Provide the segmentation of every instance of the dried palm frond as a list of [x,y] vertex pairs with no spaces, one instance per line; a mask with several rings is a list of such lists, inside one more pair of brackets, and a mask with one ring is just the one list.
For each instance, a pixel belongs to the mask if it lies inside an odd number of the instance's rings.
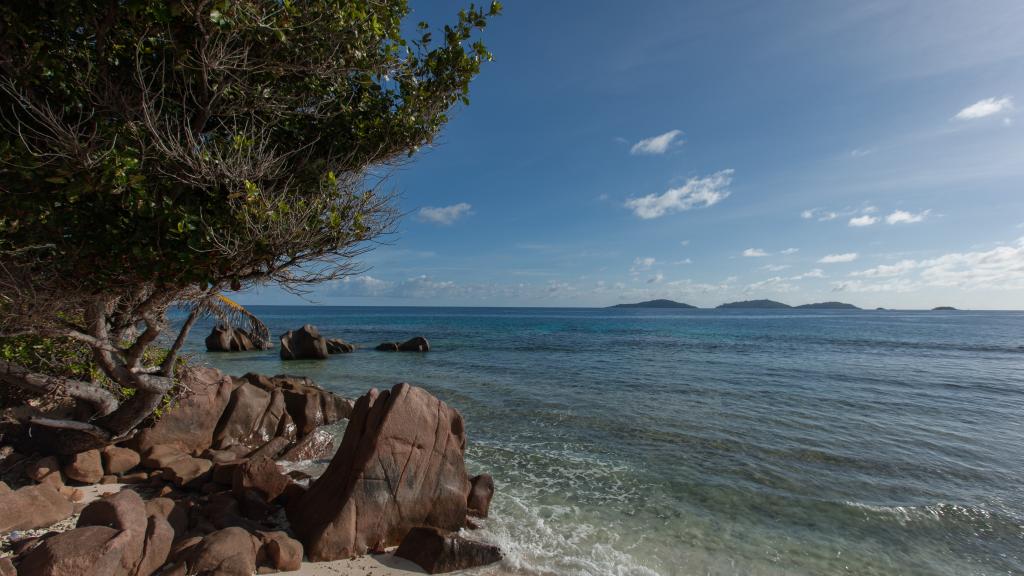
[[237,329],[241,328],[245,330],[254,344],[258,347],[265,349],[270,347],[270,333],[268,328],[259,318],[239,304],[220,293],[216,293],[198,303],[196,309],[199,315],[208,315],[215,318],[224,325]]

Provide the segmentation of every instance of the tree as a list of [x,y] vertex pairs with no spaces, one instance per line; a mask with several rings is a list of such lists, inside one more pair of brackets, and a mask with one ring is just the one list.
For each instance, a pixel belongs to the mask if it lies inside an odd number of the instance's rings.
[[[272,281],[291,290],[358,272],[356,258],[392,229],[397,216],[391,195],[382,191],[382,168],[404,161],[434,138],[458,102],[467,104],[470,81],[491,55],[475,35],[502,6],[468,7],[434,40],[426,22],[408,31],[405,0],[168,0],[10,0],[0,5],[0,333],[6,337],[57,338],[87,346],[100,378],[71,378],[59,370],[39,371],[14,357],[0,358],[0,381],[39,393],[57,393],[92,408],[80,419],[34,417],[33,424],[65,432],[76,447],[123,439],[157,408],[173,386],[177,355],[198,312],[215,308],[218,293]],[[167,326],[167,309],[175,303],[188,303],[194,310],[159,365],[147,366],[146,353]]]

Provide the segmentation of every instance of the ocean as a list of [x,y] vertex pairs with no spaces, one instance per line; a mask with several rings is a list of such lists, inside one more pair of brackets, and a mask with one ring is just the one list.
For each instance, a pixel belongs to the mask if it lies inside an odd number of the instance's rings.
[[[308,375],[327,388],[350,397],[405,381],[423,387],[463,412],[468,432],[467,464],[471,474],[492,473],[498,490],[479,536],[502,546],[507,559],[483,573],[605,575],[862,574],[941,575],[1024,574],[1024,313],[891,311],[302,307],[251,307],[276,335],[312,322],[325,335],[357,343],[362,349],[322,361],[280,362],[276,351],[206,354],[202,343],[212,323],[198,324],[187,347],[193,358],[237,375],[251,371]],[[431,353],[375,353],[376,343],[403,340],[418,334],[429,338]]]

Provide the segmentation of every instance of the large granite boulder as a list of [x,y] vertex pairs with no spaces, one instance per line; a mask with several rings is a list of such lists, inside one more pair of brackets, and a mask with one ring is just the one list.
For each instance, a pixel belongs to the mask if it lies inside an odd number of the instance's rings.
[[[141,466],[152,469],[163,469],[188,456],[198,456],[215,461],[229,461],[244,457],[265,457],[274,459],[293,449],[295,454],[314,453],[330,445],[320,437],[304,442],[320,425],[331,424],[350,416],[354,402],[318,387],[310,378],[284,375],[268,376],[251,373],[239,378],[229,377],[217,370],[201,368],[188,372],[186,386],[192,390],[151,427],[143,430],[126,445],[142,455]],[[103,456],[112,470],[131,465],[134,457],[119,447],[105,450]],[[202,476],[208,468],[178,464],[174,472],[188,472],[182,467],[195,468]],[[186,485],[191,480],[180,474]]]
[[422,336],[418,336],[403,342],[386,342],[378,345],[375,349],[379,351],[406,352],[427,352],[431,349],[428,340]]
[[229,352],[246,351],[260,349],[254,343],[250,334],[245,330],[223,325],[216,325],[204,341],[208,351],[215,352]]
[[122,564],[122,558],[129,553],[127,549],[132,539],[132,534],[105,526],[92,526],[72,530],[47,538],[21,558],[18,567],[19,574],[36,576],[97,576],[101,575],[126,576]]
[[259,539],[240,527],[229,527],[214,532],[208,535],[190,549],[186,555],[187,573],[199,576],[218,576],[251,575],[255,573],[257,568],[257,556],[262,544]]
[[26,530],[43,528],[70,517],[74,512],[74,505],[59,493],[51,484],[39,484],[21,488],[17,490],[0,494],[0,534],[13,530]]
[[328,355],[327,339],[321,335],[315,326],[306,323],[301,329],[288,331],[280,336],[281,345],[280,356],[282,360],[317,359],[326,359]]
[[145,503],[137,493],[131,490],[124,490],[115,494],[94,501],[83,509],[77,523],[77,529],[92,526],[103,526],[115,529],[127,535],[127,541],[124,545],[124,552],[120,559],[120,567],[115,573],[134,576],[142,560],[145,548],[147,529],[147,515]]
[[127,446],[143,455],[154,446],[161,444],[174,444],[186,453],[200,453],[211,446],[217,425],[237,385],[233,379],[218,370],[210,368],[193,368],[185,372],[183,388],[189,392],[177,400],[176,404],[153,425],[141,431]]
[[430,574],[436,574],[468,569],[497,562],[502,558],[499,548],[493,545],[468,539],[454,533],[446,533],[436,528],[426,527],[417,527],[412,529],[402,541],[394,555],[414,562]]
[[448,531],[460,529],[465,523],[470,485],[463,462],[466,439],[462,416],[425,390],[404,383],[382,392],[373,389],[357,401],[338,452],[325,472],[295,506],[289,506],[288,513],[293,529],[303,543],[308,557],[314,561],[340,559],[399,544],[412,527],[429,526]]
[[250,451],[257,449],[276,437],[290,434],[293,441],[295,435],[291,420],[287,413],[284,397],[281,391],[272,389],[268,390],[243,381],[236,389],[215,433],[213,449],[225,449],[236,445],[245,447]]

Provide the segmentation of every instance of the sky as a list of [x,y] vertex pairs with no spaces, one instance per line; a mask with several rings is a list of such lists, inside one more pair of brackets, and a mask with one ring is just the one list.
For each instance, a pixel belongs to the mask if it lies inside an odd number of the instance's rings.
[[[237,296],[246,304],[469,306],[598,306],[664,297],[704,307],[735,300],[769,298],[792,304],[839,300],[864,307],[1024,309],[1024,4],[1018,0],[604,2],[509,2],[482,36],[495,56],[472,85],[470,105],[457,108],[435,143],[389,175],[388,187],[399,194],[403,216],[398,232],[362,259],[366,273],[320,286],[302,299],[268,285]],[[446,22],[464,3],[412,0],[412,21]]]

